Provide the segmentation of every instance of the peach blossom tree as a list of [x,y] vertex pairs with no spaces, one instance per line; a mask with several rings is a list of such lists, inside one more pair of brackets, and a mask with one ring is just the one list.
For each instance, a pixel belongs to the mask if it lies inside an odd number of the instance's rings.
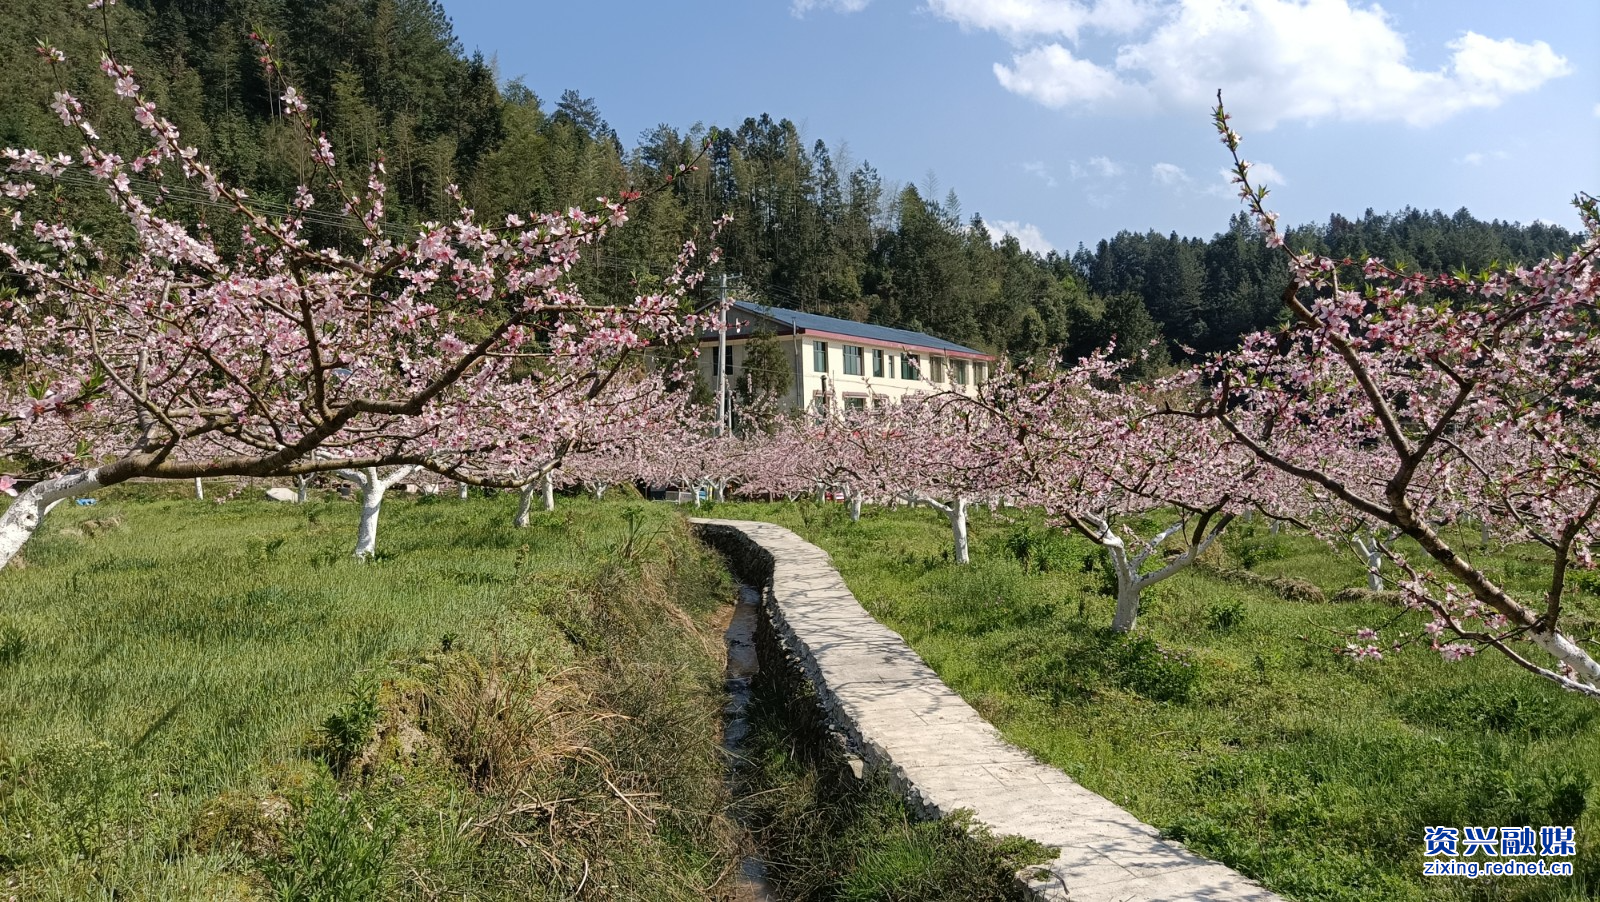
[[[1592,568],[1600,503],[1600,396],[1593,381],[1600,370],[1600,287],[1593,262],[1600,251],[1600,215],[1593,197],[1576,200],[1588,233],[1569,254],[1501,271],[1434,274],[1404,271],[1381,260],[1339,261],[1288,249],[1239,149],[1240,140],[1218,98],[1215,125],[1234,162],[1234,181],[1269,245],[1282,250],[1291,271],[1282,299],[1293,319],[1288,329],[1249,336],[1239,350],[1213,359],[1193,377],[1206,400],[1171,413],[1224,428],[1262,464],[1302,485],[1312,525],[1334,541],[1352,521],[1394,533],[1400,541],[1379,544],[1379,552],[1401,572],[1396,587],[1428,620],[1421,635],[1399,635],[1399,626],[1362,629],[1344,649],[1355,658],[1376,659],[1399,643],[1423,640],[1449,660],[1492,649],[1528,671],[1570,690],[1600,698],[1600,661],[1562,626],[1574,592],[1572,572]],[[1540,546],[1551,569],[1538,595],[1518,593],[1463,551],[1461,536],[1470,523],[1506,542]]]
[[[0,298],[0,349],[17,362],[0,374],[0,430],[8,455],[34,462],[33,480],[0,516],[0,567],[18,552],[52,502],[137,478],[174,479],[225,476],[287,476],[391,466],[429,466],[448,473],[465,467],[463,430],[481,435],[485,398],[516,397],[526,410],[577,407],[596,385],[652,344],[691,338],[702,324],[684,299],[701,278],[687,266],[660,291],[615,304],[583,299],[566,277],[582,251],[627,220],[631,191],[592,206],[483,222],[462,202],[450,220],[406,228],[386,222],[383,163],[374,163],[364,185],[349,185],[338,176],[331,146],[263,41],[261,63],[286,116],[299,127],[312,172],[287,207],[273,207],[219,177],[142,92],[135,71],[108,55],[99,65],[148,144],[129,158],[104,146],[85,106],[65,88],[56,92],[51,108],[82,142],[73,156],[7,147],[0,199],[0,256],[22,287]],[[94,234],[64,217],[51,195],[68,178],[98,185],[124,226],[115,234]],[[198,198],[239,231],[224,238],[175,199]],[[60,51],[43,47],[52,72],[68,63]],[[330,230],[342,236],[328,243],[311,237]],[[683,259],[699,257],[691,241]]]

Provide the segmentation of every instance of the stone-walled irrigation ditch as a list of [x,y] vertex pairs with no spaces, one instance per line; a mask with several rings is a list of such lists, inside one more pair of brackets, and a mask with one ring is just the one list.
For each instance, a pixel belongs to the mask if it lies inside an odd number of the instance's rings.
[[852,596],[825,552],[782,527],[765,523],[701,519],[693,521],[701,538],[724,554],[738,579],[762,590],[764,613],[789,665],[803,673],[833,727],[869,773],[886,773],[927,817],[943,817],[964,809],[996,834],[1017,834],[1060,851],[1043,866],[1024,868],[1018,875],[1033,897],[1046,900],[1152,902],[1159,900],[1275,900],[1279,898],[1226,867],[1193,854],[1120,808],[1007,743],[893,632],[873,619]]

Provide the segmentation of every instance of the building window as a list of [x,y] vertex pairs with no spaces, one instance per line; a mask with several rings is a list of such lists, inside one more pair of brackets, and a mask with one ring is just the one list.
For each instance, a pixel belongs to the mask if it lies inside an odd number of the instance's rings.
[[867,398],[862,396],[851,395],[843,397],[844,407],[847,411],[858,410],[865,410],[867,405]]
[[967,365],[965,361],[959,360],[952,360],[950,365],[951,367],[951,376],[952,380],[955,384],[965,386],[967,383]]
[[902,356],[901,363],[901,378],[907,380],[915,380],[920,378],[920,368],[918,355],[907,353]]
[[884,377],[885,370],[884,351],[880,349],[873,349],[872,354],[873,365],[872,368],[872,375],[877,378]]
[[945,381],[944,364],[945,362],[944,358],[934,357],[930,359],[930,369],[931,381],[935,383],[941,383]]
[[828,346],[826,342],[822,341],[813,341],[813,364],[815,372],[828,372]]
[[981,362],[973,362],[973,369],[974,385],[982,385],[986,380],[987,373],[985,364]]
[[[722,371],[727,375],[734,375],[733,354],[733,348],[729,347],[725,349],[725,356],[722,357],[721,362]],[[719,355],[723,353],[723,349],[712,348],[712,372],[716,374]]]
[[851,346],[845,345],[843,349],[843,360],[844,374],[858,376],[863,374],[863,349],[858,346]]
[[874,396],[872,400],[872,406],[876,409],[884,409],[888,407],[889,399],[883,396]]

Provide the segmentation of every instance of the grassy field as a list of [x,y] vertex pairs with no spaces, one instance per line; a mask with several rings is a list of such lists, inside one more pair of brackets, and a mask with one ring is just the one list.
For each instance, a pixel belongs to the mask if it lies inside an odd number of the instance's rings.
[[[974,564],[961,568],[948,563],[949,527],[934,512],[871,510],[853,525],[837,504],[721,504],[710,515],[782,522],[829,551],[858,598],[880,619],[903,634],[943,677],[1015,742],[1207,856],[1226,862],[1296,900],[1585,900],[1600,897],[1600,815],[1585,803],[1600,772],[1600,705],[1553,689],[1490,653],[1453,665],[1424,648],[1408,648],[1379,663],[1355,664],[1332,653],[1339,630],[1385,623],[1398,614],[1388,605],[1289,600],[1267,585],[1194,569],[1149,590],[1139,632],[1130,639],[1107,634],[1114,601],[1104,594],[1099,552],[1088,544],[1006,516],[973,515]],[[1577,824],[1578,876],[1568,879],[1423,879],[1423,827]],[[1247,526],[1229,538],[1218,565],[1307,581],[1327,593],[1366,585],[1363,565],[1307,537],[1274,537]],[[1499,552],[1489,565],[1518,588],[1535,586],[1540,569],[1534,557]],[[1576,600],[1576,621],[1597,605],[1586,596]],[[1420,617],[1406,613],[1411,630],[1421,629]]]
[[352,561],[356,505],[327,498],[302,506],[252,501],[198,502],[176,489],[141,486],[104,491],[94,507],[60,507],[0,580],[0,900],[289,900],[359,902],[375,899],[713,900],[739,897],[732,878],[751,845],[732,813],[754,824],[785,900],[911,902],[1012,898],[1011,873],[1031,849],[967,834],[958,823],[917,824],[888,786],[856,783],[804,719],[815,703],[770,680],[758,695],[742,794],[734,794],[720,746],[725,624],[734,590],[720,560],[693,541],[674,507],[619,499],[601,504],[570,498],[523,531],[509,527],[514,498],[391,498],[385,506],[376,561]]
[[513,499],[393,500],[384,510],[379,559],[367,566],[349,559],[356,506],[331,500],[301,507],[250,501],[211,504],[133,489],[105,492],[96,507],[58,509],[25,551],[25,568],[0,574],[0,900],[183,899],[559,898],[696,900],[717,897],[737,856],[717,735],[722,704],[720,623],[730,587],[719,566],[662,506],[612,505],[542,517],[527,531],[509,528]]

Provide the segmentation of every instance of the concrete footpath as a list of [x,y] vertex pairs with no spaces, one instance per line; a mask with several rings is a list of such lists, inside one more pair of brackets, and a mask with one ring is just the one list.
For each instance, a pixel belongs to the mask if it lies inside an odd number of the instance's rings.
[[728,555],[747,583],[764,590],[765,605],[776,632],[803,667],[836,726],[844,731],[869,768],[888,771],[911,799],[933,817],[964,808],[999,834],[1018,834],[1062,850],[1054,861],[1019,875],[1037,898],[1059,902],[1186,902],[1192,900],[1278,902],[1279,898],[1227,867],[1195,855],[1177,843],[1162,840],[1154,828],[1010,744],[942,681],[902,639],[869,615],[848,590],[826,553],[783,527],[761,522],[693,519],[701,537]]

